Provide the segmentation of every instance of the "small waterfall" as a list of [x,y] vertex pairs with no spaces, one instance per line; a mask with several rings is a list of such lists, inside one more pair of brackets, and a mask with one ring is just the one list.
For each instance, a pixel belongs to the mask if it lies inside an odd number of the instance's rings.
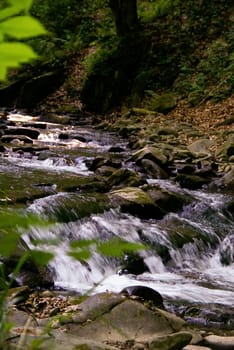
[[[84,219],[71,222],[57,224],[49,230],[34,229],[26,239],[28,244],[34,239],[59,239],[60,245],[53,247],[47,247],[47,249],[54,249],[56,257],[50,265],[55,272],[55,282],[58,287],[74,289],[80,291],[100,291],[107,290],[120,291],[124,286],[139,283],[150,286],[160,292],[165,298],[210,303],[214,302],[232,306],[234,294],[233,262],[226,266],[221,263],[220,252],[224,235],[231,230],[232,224],[229,219],[225,217],[220,209],[226,200],[225,196],[214,194],[202,196],[196,190],[193,204],[188,205],[180,214],[170,214],[159,221],[154,220],[146,221],[113,209],[107,211],[102,214],[92,215]],[[147,244],[149,248],[138,253],[150,270],[138,276],[132,275],[118,275],[120,260],[101,256],[94,251],[90,260],[86,264],[74,260],[66,254],[71,241],[83,239],[97,239],[103,241],[114,237],[119,237],[131,242],[142,242]],[[174,235],[181,236],[181,245],[178,246],[178,240],[174,239]],[[42,208],[36,204],[33,210],[43,212]],[[200,215],[196,217],[196,211],[199,206]],[[167,258],[163,257],[166,251]]]

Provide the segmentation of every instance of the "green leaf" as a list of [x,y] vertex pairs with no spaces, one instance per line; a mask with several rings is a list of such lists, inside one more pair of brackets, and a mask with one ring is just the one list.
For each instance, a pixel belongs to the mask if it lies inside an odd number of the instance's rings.
[[95,243],[96,243],[96,240],[94,239],[90,240],[80,239],[82,240],[78,240],[70,242],[70,247],[73,248],[86,248]]
[[24,39],[32,37],[46,34],[46,31],[41,23],[36,19],[30,16],[16,16],[18,17],[11,18],[7,20],[0,23],[0,32],[1,32],[6,35],[13,37],[17,39]]
[[133,243],[121,240],[117,238],[114,238],[110,240],[105,242],[99,243],[97,247],[97,251],[103,255],[113,257],[120,257],[126,253],[127,252],[135,252],[138,250],[142,250],[147,248],[143,244],[137,243]]
[[84,261],[90,259],[91,255],[90,251],[86,250],[82,250],[77,252],[76,251],[72,251],[68,252],[68,255],[79,261]]
[[31,243],[32,242],[34,246],[41,245],[45,245],[58,246],[61,242],[62,241],[58,238],[50,239],[33,239],[35,238],[31,239]]
[[0,11],[0,21],[1,21],[12,16],[19,14],[19,12],[22,10],[18,7],[14,6],[10,6],[5,8],[1,10]]
[[7,234],[6,234],[1,237],[0,238],[0,255],[6,257],[8,257],[14,253],[18,245],[19,240],[20,236],[18,233],[14,232],[11,233]]
[[42,266],[46,266],[49,262],[49,261],[53,259],[54,255],[50,252],[46,252],[38,250],[33,250],[30,252],[30,256],[36,264]]
[[25,63],[31,61],[29,60],[35,59],[38,57],[31,47],[25,44],[21,43],[14,42],[11,42],[7,43],[0,43],[0,59],[1,57],[0,63],[1,61],[0,68],[0,80],[4,80],[6,77],[7,69],[10,67],[15,68],[19,67],[21,63]]
[[49,222],[45,220],[40,218],[39,216],[30,214],[31,215],[23,215],[22,213],[18,213],[15,211],[5,210],[1,212],[0,213],[0,231],[3,231],[8,232],[9,230],[16,229],[19,227],[26,229],[30,228],[30,226],[46,226],[50,223]]
[[20,8],[20,9],[25,11],[29,10],[32,5],[33,0],[8,0],[8,1],[12,6]]

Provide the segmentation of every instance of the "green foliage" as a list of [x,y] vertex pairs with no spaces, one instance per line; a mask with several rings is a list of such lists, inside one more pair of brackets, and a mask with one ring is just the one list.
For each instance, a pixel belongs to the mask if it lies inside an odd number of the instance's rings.
[[153,21],[157,18],[165,16],[173,10],[181,1],[182,0],[153,0],[149,2],[144,1],[139,4],[139,17],[140,15],[142,21],[145,22],[149,22]]
[[77,260],[81,261],[88,260],[92,256],[92,252],[95,251],[104,256],[111,257],[119,258],[125,254],[131,252],[133,252],[147,248],[143,244],[137,243],[128,242],[119,238],[115,237],[106,241],[101,241],[97,239],[87,240],[80,240],[71,242],[70,245],[71,249],[68,254]]
[[181,91],[187,91],[189,104],[195,105],[209,99],[216,101],[218,101],[229,95],[234,90],[234,80],[233,76],[234,66],[233,53],[231,50],[231,45],[225,40],[218,38],[209,44],[204,52],[202,57],[196,66],[192,68],[184,66],[182,67],[180,76],[177,83],[177,88]]
[[27,43],[20,43],[14,40],[22,40],[37,36],[46,34],[46,31],[40,22],[28,14],[28,12],[32,4],[32,0],[8,0],[9,5],[0,9],[0,80],[5,80],[7,75],[8,68],[18,68],[22,63],[26,63],[38,57],[32,48]]
[[134,243],[125,241],[118,238],[113,238],[113,239],[103,242],[98,243],[97,247],[97,251],[101,254],[105,256],[116,257],[120,257],[124,255],[126,253],[136,252],[138,250],[143,250],[147,247],[142,244],[138,243]]

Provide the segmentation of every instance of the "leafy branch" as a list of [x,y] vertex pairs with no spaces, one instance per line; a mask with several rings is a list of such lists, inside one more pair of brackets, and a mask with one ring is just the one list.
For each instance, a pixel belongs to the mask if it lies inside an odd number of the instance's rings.
[[18,41],[46,34],[48,33],[40,22],[29,14],[29,10],[32,4],[32,0],[8,0],[9,5],[0,10],[0,81],[6,79],[8,70],[10,68],[18,68],[22,64],[38,58],[38,56],[31,46],[24,42],[20,42]]

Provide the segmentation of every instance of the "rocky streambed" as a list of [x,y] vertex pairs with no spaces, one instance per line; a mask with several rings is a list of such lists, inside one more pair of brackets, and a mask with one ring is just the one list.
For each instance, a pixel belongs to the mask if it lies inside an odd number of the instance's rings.
[[[234,179],[234,133],[231,125],[223,131],[212,135],[193,127],[190,123],[162,118],[144,110],[132,110],[114,123],[100,122],[96,126],[86,117],[57,116],[35,117],[10,113],[1,116],[1,155],[0,162],[1,204],[41,215],[57,222],[52,229],[33,229],[22,238],[29,250],[36,239],[59,238],[61,244],[55,249],[56,257],[45,272],[27,265],[17,282],[28,287],[23,287],[23,301],[16,301],[18,305],[11,315],[17,326],[12,330],[17,343],[40,337],[45,340],[44,348],[67,346],[72,349],[191,349],[207,348],[216,349],[232,349],[234,345],[233,338],[233,311],[234,286],[233,273],[234,251],[233,211]],[[132,242],[142,242],[150,247],[147,251],[126,255],[121,259],[101,257],[94,254],[91,260],[85,263],[69,260],[66,255],[66,248],[70,241],[96,238],[103,241],[117,236]],[[139,285],[156,290],[163,296],[164,310],[152,304],[152,300],[143,300],[137,296],[119,293],[128,285]],[[32,292],[36,288],[49,287],[59,288],[61,292]],[[26,330],[20,320],[29,322],[28,315],[37,315]],[[86,301],[81,302],[80,295],[89,295]],[[50,330],[42,328],[45,324],[50,324]],[[4,261],[5,266],[12,266],[9,261]],[[53,249],[49,244],[44,249]]]

